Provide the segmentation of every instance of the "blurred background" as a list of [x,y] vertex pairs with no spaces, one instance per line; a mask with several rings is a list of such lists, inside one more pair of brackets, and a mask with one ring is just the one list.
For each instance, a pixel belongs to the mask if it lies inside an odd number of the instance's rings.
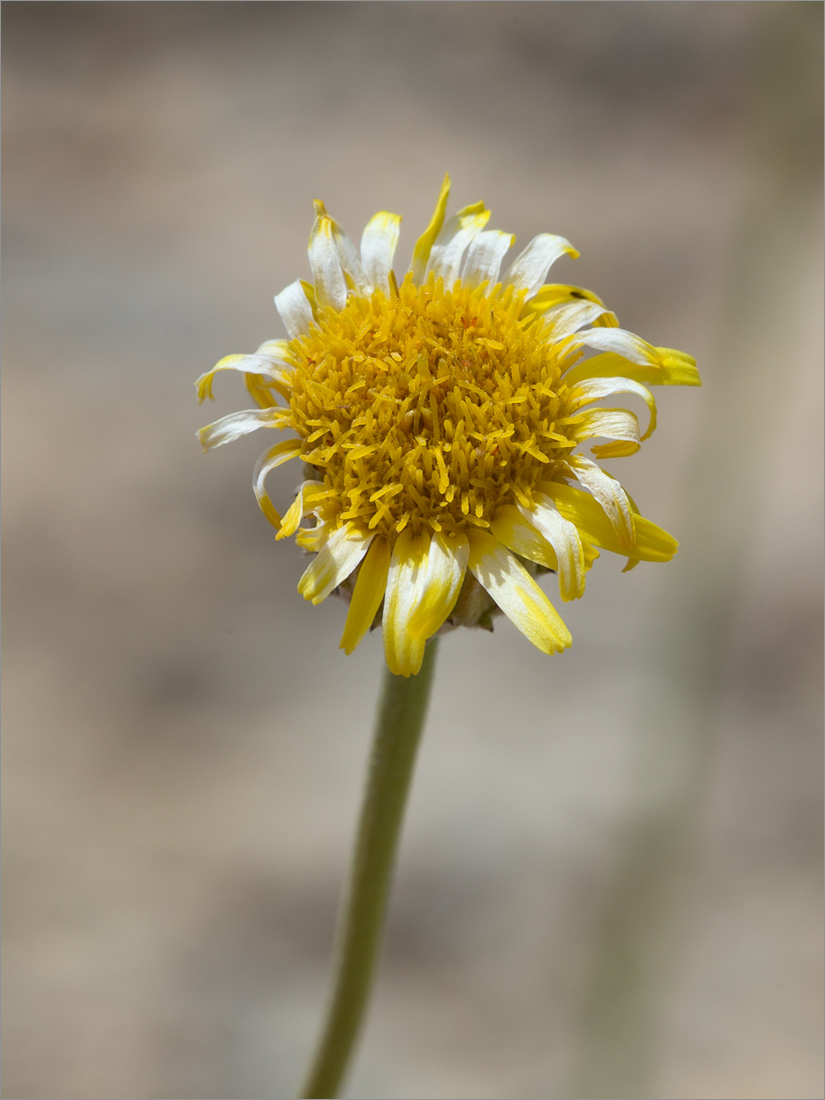
[[[276,1098],[293,1095],[321,1020],[337,896],[348,861],[382,663],[380,632],[348,659],[338,649],[344,604],[305,605],[295,590],[304,561],[292,543],[275,543],[249,487],[260,436],[204,457],[193,433],[200,425],[249,404],[238,377],[218,375],[215,405],[197,409],[192,382],[221,357],[283,334],[271,297],[296,277],[306,277],[312,198],[320,197],[356,239],[376,209],[402,212],[401,269],[429,217],[445,170],[453,176],[452,210],[482,197],[522,246],[540,230],[566,235],[583,254],[553,272],[600,293],[630,331],[697,356],[705,387],[658,392],[660,429],[637,457],[612,464],[646,514],[681,539],[675,562],[621,575],[621,561],[602,556],[581,602],[563,607],[575,645],[548,660],[508,625],[446,637],[408,815],[379,981],[346,1094],[353,1097],[822,1097],[822,5],[817,3],[15,3],[2,8],[4,690],[4,1097]],[[290,500],[297,474],[287,466],[269,480],[275,503]]]

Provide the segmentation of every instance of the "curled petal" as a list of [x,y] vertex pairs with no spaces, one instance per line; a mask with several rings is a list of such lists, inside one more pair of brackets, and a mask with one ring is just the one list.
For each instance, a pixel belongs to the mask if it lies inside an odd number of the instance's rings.
[[318,553],[328,539],[330,532],[330,525],[320,520],[312,528],[299,528],[295,538],[295,544],[301,548],[312,553]]
[[595,463],[580,454],[568,457],[567,462],[574,476],[596,499],[613,527],[620,545],[624,548],[632,547],[634,540],[634,516],[628,496],[618,481],[610,476]]
[[546,653],[558,652],[568,647],[572,641],[569,631],[544,593],[517,559],[492,536],[483,531],[472,531],[469,536],[470,548],[468,567],[476,578],[511,621],[536,647]]
[[640,431],[637,416],[628,410],[620,409],[600,409],[587,411],[581,414],[580,422],[575,429],[575,437],[578,442],[599,437],[613,440],[613,443],[594,446],[591,452],[598,458],[611,458],[626,457],[638,451],[640,444]]
[[253,373],[246,373],[244,377],[247,390],[260,408],[265,409],[278,407],[278,396],[288,399],[289,390],[287,384],[278,380]]
[[566,602],[583,596],[585,587],[585,560],[580,534],[574,523],[564,518],[557,509],[552,499],[538,492],[534,497],[535,506],[531,509],[520,506],[523,517],[535,527],[553,548],[556,555],[561,598]]
[[540,234],[534,238],[514,261],[502,278],[502,286],[512,286],[518,291],[525,291],[528,299],[535,295],[541,287],[552,264],[562,255],[566,253],[577,259],[579,254],[565,238],[551,234]]
[[413,253],[411,268],[414,282],[420,283],[424,281],[433,244],[440,232],[444,221],[450,189],[450,176],[445,174],[433,216],[427,228],[416,243]]
[[304,573],[299,581],[298,590],[303,597],[314,604],[320,603],[344,580],[354,571],[366,553],[374,536],[373,532],[365,533],[351,524],[347,524],[332,533]]
[[314,318],[313,309],[301,280],[296,280],[277,295],[274,300],[279,313],[283,321],[290,339],[296,339],[306,334],[309,330]]
[[233,441],[262,427],[275,428],[282,427],[289,416],[288,410],[277,408],[267,408],[263,409],[245,410],[229,414],[199,430],[197,434],[205,452]]
[[405,528],[395,542],[389,566],[382,624],[383,629],[385,656],[390,671],[396,675],[408,676],[416,674],[420,669],[423,658],[426,639],[413,634],[409,628],[412,616],[425,595],[430,537],[425,531],[415,536],[409,528]]
[[642,398],[649,410],[649,422],[646,432],[641,437],[642,441],[650,437],[654,432],[656,425],[656,400],[646,387],[631,379],[620,377],[587,379],[571,387],[570,394],[574,411],[595,401],[620,393],[632,393]]
[[206,399],[213,399],[212,382],[215,374],[220,371],[230,370],[259,376],[279,382],[285,381],[294,369],[292,365],[275,355],[262,352],[260,348],[256,353],[247,355],[237,354],[224,357],[209,371],[201,375],[195,383],[198,400],[200,404]]
[[264,342],[258,348],[255,353],[257,355],[265,355],[270,356],[277,361],[282,361],[284,366],[294,371],[294,364],[290,363],[287,357],[289,352],[289,341],[281,339],[273,339]]
[[276,536],[276,540],[291,536],[295,533],[304,517],[313,511],[320,501],[334,494],[334,490],[328,489],[322,482],[307,480],[302,483],[292,504],[282,519],[280,529]]
[[265,489],[265,481],[268,474],[271,470],[300,454],[301,450],[301,441],[292,439],[280,442],[263,453],[257,461],[253,473],[253,488],[259,506],[267,518],[276,529],[280,529],[281,521],[280,515],[274,507]]
[[352,595],[340,646],[348,654],[353,652],[373,623],[385,593],[391,553],[387,540],[376,536],[361,564]]
[[657,361],[654,348],[641,338],[626,330],[617,328],[611,329],[590,330],[579,334],[574,343],[586,346],[598,351],[614,352],[640,365],[651,364]]
[[361,241],[361,258],[366,281],[370,289],[376,289],[386,292],[389,286],[389,277],[399,237],[401,217],[381,210],[371,218],[364,230]]

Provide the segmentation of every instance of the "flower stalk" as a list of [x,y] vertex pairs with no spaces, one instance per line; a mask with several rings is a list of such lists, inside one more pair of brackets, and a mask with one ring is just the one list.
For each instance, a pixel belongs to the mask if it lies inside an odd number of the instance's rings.
[[434,638],[426,646],[420,673],[411,677],[396,676],[386,668],[349,880],[342,901],[336,936],[333,985],[323,1030],[300,1096],[305,1100],[329,1100],[337,1095],[352,1054],[366,1010],[383,933],[388,898],[400,831],[431,690],[438,639]]

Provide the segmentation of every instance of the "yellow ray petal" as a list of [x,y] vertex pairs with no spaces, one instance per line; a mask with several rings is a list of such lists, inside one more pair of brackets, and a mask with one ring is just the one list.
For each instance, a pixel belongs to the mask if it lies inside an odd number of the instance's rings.
[[[605,303],[593,292],[581,287],[565,284],[545,284],[535,295],[524,304],[522,311],[525,316],[535,313],[542,313],[554,306],[570,302],[585,300],[604,307]],[[603,317],[594,324],[607,324]],[[605,317],[615,318],[612,313],[607,313]],[[608,323],[613,326],[613,319]]]
[[260,348],[256,353],[248,355],[238,354],[224,357],[209,371],[201,375],[195,382],[199,404],[206,399],[213,399],[212,382],[215,374],[220,371],[231,370],[262,377],[283,383],[294,368],[279,356],[262,352]]
[[586,379],[622,377],[642,383],[660,385],[682,385],[701,386],[701,380],[693,357],[673,349],[649,347],[651,354],[645,363],[636,363],[611,350],[579,362],[564,374],[564,382],[571,387]]
[[[588,539],[604,549],[617,554],[628,554],[628,545],[619,539],[615,530],[600,504],[591,494],[561,483],[542,483],[540,489],[553,499],[560,513],[576,525]],[[632,546],[632,558],[652,562],[668,561],[675,555],[679,543],[666,531],[639,514],[634,514],[635,537]]]
[[490,527],[492,535],[505,546],[521,557],[534,562],[554,571],[558,571],[558,563],[555,550],[533,524],[527,520],[516,505],[508,505],[499,509]]
[[292,504],[282,519],[280,530],[276,536],[276,540],[281,540],[294,534],[305,516],[312,511],[319,501],[335,494],[334,490],[327,488],[324,483],[313,480],[307,480],[302,483]]
[[443,226],[450,189],[450,176],[446,174],[443,181],[433,216],[427,228],[418,240],[414,248],[411,269],[414,282],[419,283],[424,281],[432,246]]
[[385,593],[391,553],[388,542],[384,538],[376,537],[371,545],[361,565],[352,596],[340,646],[348,654],[352,653],[372,625]]

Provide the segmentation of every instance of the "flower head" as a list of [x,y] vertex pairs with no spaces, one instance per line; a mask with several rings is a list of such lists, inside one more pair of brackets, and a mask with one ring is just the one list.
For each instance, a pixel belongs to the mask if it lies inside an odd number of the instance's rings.
[[[216,371],[241,370],[258,408],[227,415],[198,433],[205,450],[261,428],[290,429],[294,434],[266,450],[256,465],[253,481],[258,504],[282,537],[292,536],[315,556],[297,586],[306,599],[317,604],[342,585],[351,598],[341,645],[349,653],[357,646],[381,610],[386,658],[392,672],[406,676],[419,671],[426,641],[448,623],[477,621],[496,604],[538,649],[551,654],[569,646],[571,634],[534,578],[543,569],[557,572],[562,601],[582,596],[587,571],[601,548],[626,556],[629,563],[670,560],[678,545],[669,534],[642,516],[619,482],[580,450],[587,444],[596,460],[632,455],[655,428],[656,407],[649,384],[700,384],[694,360],[682,352],[652,346],[624,329],[593,293],[574,286],[544,283],[552,263],[575,249],[562,237],[541,233],[499,274],[514,236],[485,228],[490,212],[478,202],[445,219],[450,179],[445,178],[432,220],[414,248],[410,270],[399,280],[392,269],[401,218],[383,211],[373,216],[363,232],[360,251],[319,201],[308,247],[313,282],[295,281],[274,298],[289,338],[265,342],[254,354],[228,356],[196,382],[200,401],[209,396]],[[266,493],[265,478],[277,465],[300,457],[306,477],[282,519]],[[649,411],[644,433],[633,411],[596,405],[620,393],[641,398]]]

